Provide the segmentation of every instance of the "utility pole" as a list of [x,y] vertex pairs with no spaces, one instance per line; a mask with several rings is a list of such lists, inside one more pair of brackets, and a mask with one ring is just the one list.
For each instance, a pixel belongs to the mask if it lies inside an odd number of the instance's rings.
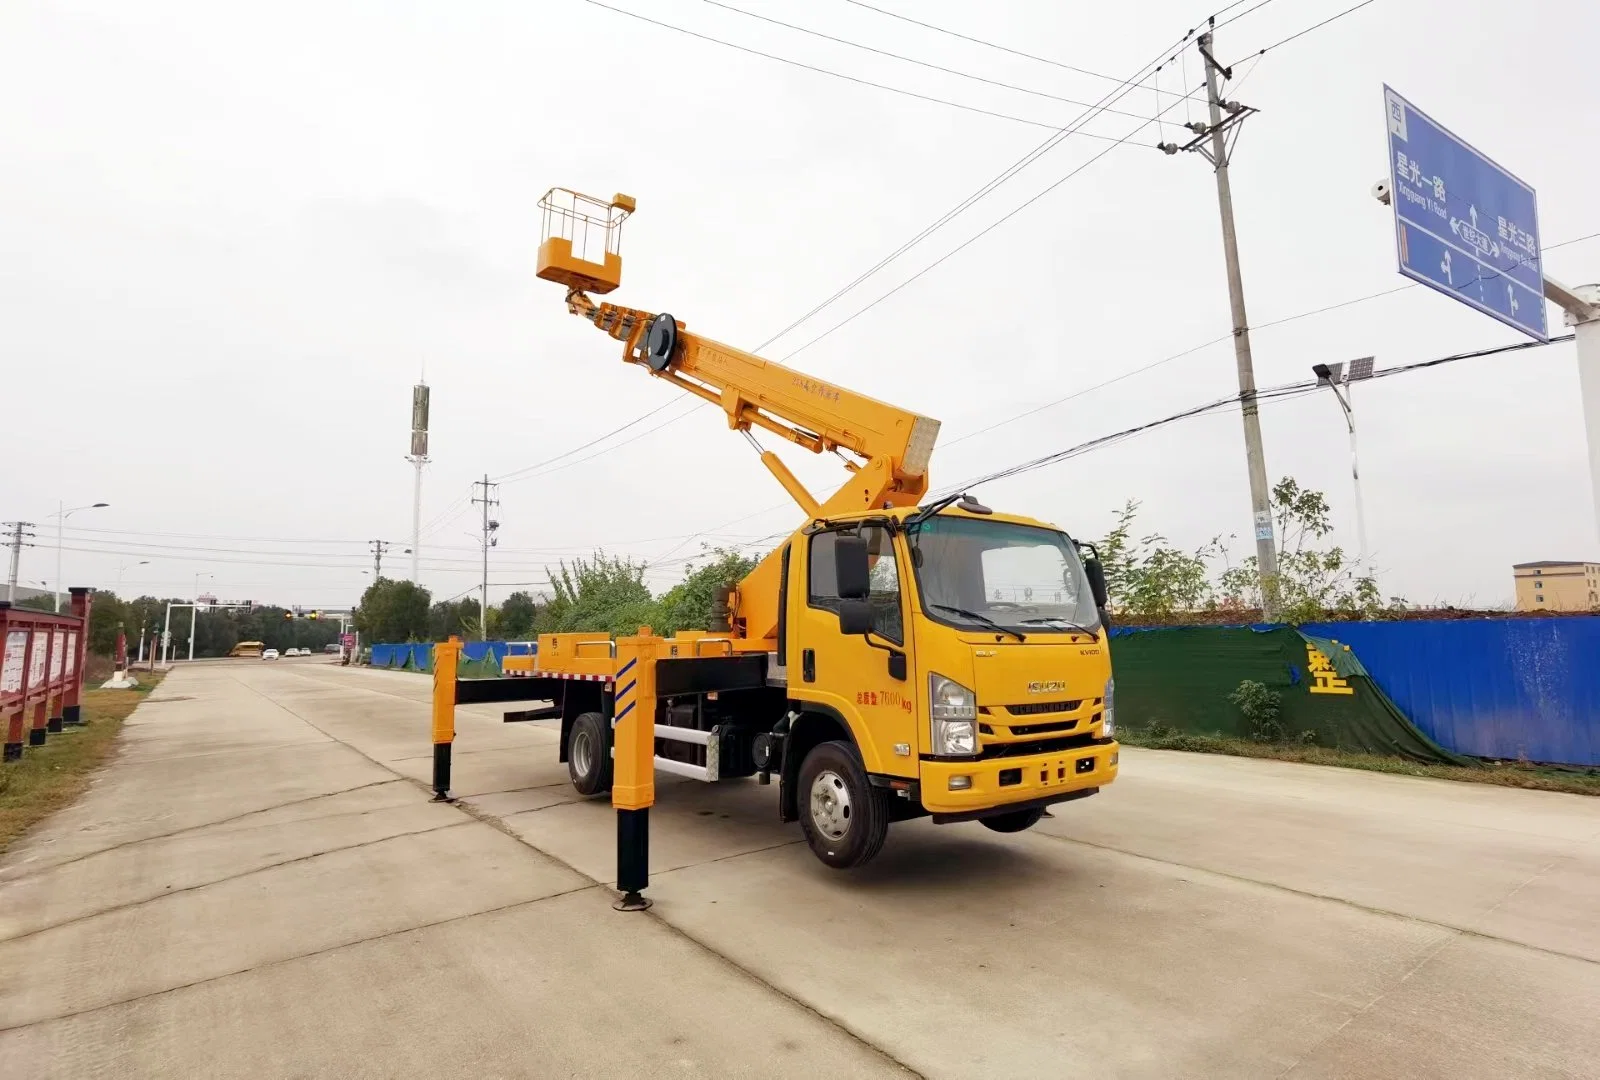
[[1216,177],[1242,415],[1264,618],[1270,621],[1278,612],[1277,558],[1268,477],[1265,460],[1234,219],[1229,174],[1229,158],[1243,120],[1257,110],[1221,99],[1219,79],[1231,78],[1233,69],[1222,67],[1214,58],[1214,34],[1209,30],[1196,38],[1206,75],[1209,123],[1192,122],[1186,126],[1196,136],[1183,146],[1165,142],[1158,147],[1170,155],[1182,150],[1198,152],[1213,164]]
[[9,543],[11,554],[9,570],[7,599],[8,603],[15,603],[15,594],[19,573],[21,548],[34,546],[25,540],[34,536],[34,532],[26,531],[34,528],[34,523],[23,521],[13,521],[4,523],[12,531]]
[[368,542],[374,556],[373,578],[375,583],[381,576],[381,560],[390,545],[386,541],[375,539]]
[[499,506],[499,500],[495,498],[491,489],[497,490],[499,485],[491,483],[486,473],[482,481],[474,482],[473,486],[475,490],[481,487],[482,491],[481,499],[475,492],[472,502],[483,506],[482,517],[482,530],[480,543],[482,552],[482,577],[480,607],[480,632],[482,641],[487,639],[488,550],[498,542],[492,534],[499,528],[499,522],[489,518],[490,506]]

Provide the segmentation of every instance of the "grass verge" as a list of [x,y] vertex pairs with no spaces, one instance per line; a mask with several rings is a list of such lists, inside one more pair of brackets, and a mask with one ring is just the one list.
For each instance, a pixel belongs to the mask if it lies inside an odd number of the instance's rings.
[[1129,746],[1268,759],[1360,769],[1378,772],[1600,797],[1600,769],[1572,770],[1526,764],[1485,763],[1481,768],[1419,763],[1395,756],[1379,755],[1311,746],[1259,742],[1219,735],[1122,729],[1118,733],[1118,740]]
[[126,717],[162,679],[164,673],[140,671],[134,674],[141,686],[131,690],[86,690],[82,700],[84,724],[50,736],[43,747],[25,747],[21,760],[0,765],[0,852],[4,851],[31,826],[77,799],[88,785],[91,775],[113,752],[117,735]]

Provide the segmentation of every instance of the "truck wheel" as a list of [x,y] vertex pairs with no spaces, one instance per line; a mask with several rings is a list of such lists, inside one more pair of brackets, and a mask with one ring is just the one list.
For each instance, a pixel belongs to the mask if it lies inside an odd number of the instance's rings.
[[610,790],[613,779],[612,741],[609,724],[600,712],[581,713],[574,721],[569,736],[567,759],[571,783],[579,793],[586,796],[599,794]]
[[888,807],[882,792],[871,785],[854,747],[842,741],[829,741],[813,747],[802,762],[798,777],[801,825],[810,848],[819,859],[834,869],[846,869],[867,863],[878,854],[886,837],[889,821]]
[[1043,808],[1034,808],[993,815],[980,819],[982,825],[997,833],[1017,833],[1027,830],[1041,820],[1044,814]]

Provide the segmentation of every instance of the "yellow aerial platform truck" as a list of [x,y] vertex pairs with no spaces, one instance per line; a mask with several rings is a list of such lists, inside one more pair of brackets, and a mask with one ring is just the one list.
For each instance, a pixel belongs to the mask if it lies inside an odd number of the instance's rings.
[[[690,332],[676,318],[595,301],[621,284],[620,231],[636,202],[623,194],[606,201],[555,188],[540,201],[545,223],[537,276],[566,286],[567,308],[623,343],[623,361],[717,406],[805,513],[805,523],[743,579],[718,595],[710,627],[674,635],[542,634],[535,656],[506,658],[506,679],[458,679],[459,642],[436,646],[433,739],[435,797],[448,799],[455,705],[486,702],[551,702],[548,706],[505,714],[507,720],[560,720],[560,753],[575,788],[586,796],[609,792],[618,814],[618,907],[641,908],[647,879],[648,819],[657,772],[709,782],[754,776],[763,785],[776,778],[779,820],[798,821],[815,856],[836,869],[864,864],[880,850],[891,822],[930,814],[938,824],[975,820],[1000,833],[1029,829],[1051,805],[1091,795],[1116,778],[1118,762],[1104,576],[1093,548],[1038,520],[996,512],[959,493],[923,502],[939,423]],[[849,478],[825,501],[815,498],[772,451],[759,447],[756,430],[843,459]]]

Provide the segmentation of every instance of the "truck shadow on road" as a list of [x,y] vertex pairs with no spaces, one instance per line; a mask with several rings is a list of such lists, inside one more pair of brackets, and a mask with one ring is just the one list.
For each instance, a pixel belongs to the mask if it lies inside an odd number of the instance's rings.
[[946,826],[913,832],[902,827],[900,836],[893,831],[881,854],[868,865],[850,871],[844,879],[853,888],[876,892],[948,890],[970,894],[974,881],[1002,879],[1014,885],[1059,882],[1064,875],[1060,865],[1037,857],[1014,838],[963,835]]

